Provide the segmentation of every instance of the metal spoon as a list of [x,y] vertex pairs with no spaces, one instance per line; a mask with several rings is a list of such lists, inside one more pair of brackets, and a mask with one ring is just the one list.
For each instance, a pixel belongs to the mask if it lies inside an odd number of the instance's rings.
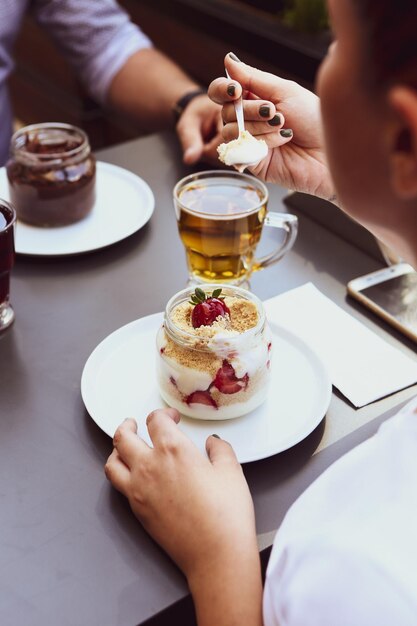
[[[236,115],[238,125],[239,135],[243,133],[245,131],[244,118],[243,110],[242,95],[238,98],[238,99],[234,101],[234,104]],[[231,80],[230,76],[226,68],[225,72],[228,79]]]

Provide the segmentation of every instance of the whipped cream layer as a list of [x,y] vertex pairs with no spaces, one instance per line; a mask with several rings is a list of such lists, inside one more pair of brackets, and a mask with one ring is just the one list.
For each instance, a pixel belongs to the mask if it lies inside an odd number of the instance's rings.
[[235,166],[239,169],[250,165],[254,165],[258,163],[267,156],[268,150],[267,143],[263,140],[259,140],[254,137],[247,131],[243,131],[238,138],[229,142],[219,145],[217,149],[220,161],[229,166]]
[[269,387],[266,385],[256,393],[252,393],[250,397],[241,402],[236,402],[230,405],[224,405],[217,410],[209,406],[198,404],[194,404],[191,409],[184,409],[184,404],[170,393],[166,393],[165,389],[161,388],[160,392],[163,399],[170,407],[175,408],[182,414],[195,419],[208,420],[227,420],[236,418],[244,415],[256,409],[265,401]]

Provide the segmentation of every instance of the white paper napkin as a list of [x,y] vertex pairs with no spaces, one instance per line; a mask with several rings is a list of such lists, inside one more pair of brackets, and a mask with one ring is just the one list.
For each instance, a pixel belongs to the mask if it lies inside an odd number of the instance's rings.
[[265,301],[266,312],[269,320],[285,327],[299,336],[315,350],[327,367],[334,386],[357,407],[361,407],[372,402],[409,386],[417,382],[417,359],[412,359],[390,345],[323,295],[311,282],[300,287]]

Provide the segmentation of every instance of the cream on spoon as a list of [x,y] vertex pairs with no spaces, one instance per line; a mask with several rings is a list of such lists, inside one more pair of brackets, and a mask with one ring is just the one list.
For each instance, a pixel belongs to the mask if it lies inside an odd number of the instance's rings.
[[[239,171],[243,171],[246,167],[255,165],[265,158],[268,152],[267,143],[263,140],[258,140],[249,133],[249,131],[245,130],[244,121],[242,97],[234,101],[234,105],[235,109],[239,132],[238,138],[227,143],[220,144],[217,149],[219,156],[219,160],[226,165],[236,167]],[[230,79],[227,69],[225,75]]]

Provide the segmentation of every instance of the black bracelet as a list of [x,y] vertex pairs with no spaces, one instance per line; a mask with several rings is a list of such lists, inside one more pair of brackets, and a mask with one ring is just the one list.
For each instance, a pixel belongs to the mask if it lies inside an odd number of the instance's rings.
[[202,95],[206,95],[206,90],[200,88],[189,92],[188,92],[180,98],[176,103],[173,108],[173,113],[177,123],[183,112],[190,102],[195,98]]

